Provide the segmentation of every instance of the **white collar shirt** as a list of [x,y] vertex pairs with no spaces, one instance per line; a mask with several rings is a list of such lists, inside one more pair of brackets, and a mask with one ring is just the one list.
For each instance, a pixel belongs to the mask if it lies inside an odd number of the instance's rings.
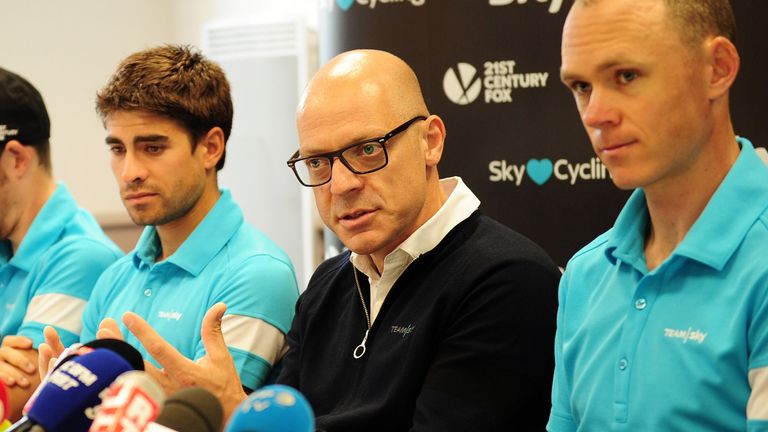
[[452,177],[440,180],[440,184],[448,197],[446,201],[435,214],[390,253],[385,258],[381,275],[369,255],[360,255],[353,252],[350,258],[355,268],[367,276],[370,284],[370,320],[372,324],[377,316],[386,297],[395,283],[411,263],[424,254],[435,248],[452,229],[465,220],[475,211],[479,208],[480,201],[463,182],[460,177]]

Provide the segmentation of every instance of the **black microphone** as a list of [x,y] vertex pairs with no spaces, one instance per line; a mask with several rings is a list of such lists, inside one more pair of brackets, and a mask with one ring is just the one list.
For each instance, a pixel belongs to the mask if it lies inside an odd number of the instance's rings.
[[190,432],[218,432],[221,428],[223,417],[223,410],[220,403],[216,397],[206,390],[199,387],[191,387],[178,391],[167,399],[163,408],[155,423],[177,431]]

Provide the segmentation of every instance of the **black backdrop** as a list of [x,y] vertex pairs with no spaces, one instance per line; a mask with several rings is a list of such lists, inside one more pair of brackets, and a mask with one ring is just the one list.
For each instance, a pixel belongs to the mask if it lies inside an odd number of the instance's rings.
[[[449,134],[440,168],[441,177],[460,175],[482,201],[481,210],[541,244],[561,266],[574,252],[611,226],[629,193],[613,187],[605,169],[593,153],[569,92],[559,81],[561,27],[573,0],[327,0],[321,10],[319,52],[323,63],[342,51],[358,48],[375,48],[393,52],[411,65],[419,76],[430,111],[443,117]],[[768,1],[733,0],[739,30],[737,42],[742,58],[742,70],[731,95],[736,132],[763,146],[768,143],[764,103],[768,100],[768,83],[761,77],[766,69],[765,42],[768,38]]]

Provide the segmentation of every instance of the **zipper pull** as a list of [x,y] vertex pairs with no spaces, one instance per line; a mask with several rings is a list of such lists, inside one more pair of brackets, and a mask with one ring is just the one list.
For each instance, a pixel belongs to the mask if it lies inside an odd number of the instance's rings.
[[355,348],[353,352],[353,356],[356,360],[360,358],[365,354],[366,350],[366,346],[365,346],[367,339],[369,331],[370,330],[366,330],[364,337],[360,345],[359,345]]

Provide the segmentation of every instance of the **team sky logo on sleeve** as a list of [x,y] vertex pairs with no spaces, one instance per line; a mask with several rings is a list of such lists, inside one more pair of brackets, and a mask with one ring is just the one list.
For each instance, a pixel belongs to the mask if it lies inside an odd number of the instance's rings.
[[495,183],[506,182],[520,187],[524,181],[530,181],[537,185],[541,186],[552,180],[567,182],[571,187],[582,181],[599,181],[609,179],[610,175],[606,167],[597,157],[593,157],[588,162],[574,163],[566,159],[558,159],[553,162],[551,159],[531,159],[524,163],[511,163],[505,160],[494,160],[489,163],[488,168],[490,174],[489,181]]
[[489,104],[509,103],[513,102],[513,90],[543,88],[547,87],[549,76],[549,72],[519,72],[516,68],[517,64],[516,60],[501,60],[497,61],[487,61],[483,63],[482,75],[475,66],[469,63],[462,62],[448,69],[443,76],[443,89],[448,99],[458,105],[467,105],[472,103],[481,96],[484,103]]

